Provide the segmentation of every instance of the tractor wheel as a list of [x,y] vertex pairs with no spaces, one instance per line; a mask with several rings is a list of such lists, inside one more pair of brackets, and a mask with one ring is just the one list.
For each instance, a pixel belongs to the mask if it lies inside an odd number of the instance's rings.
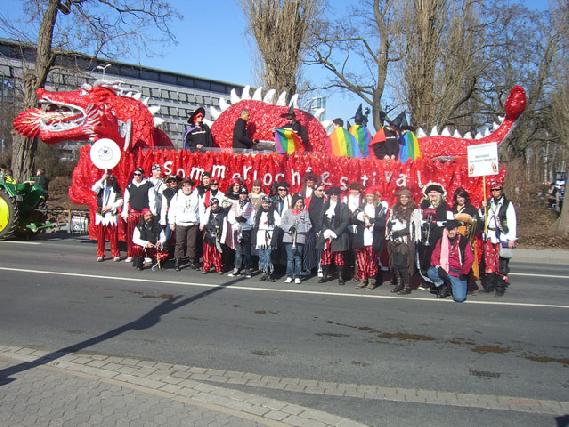
[[19,210],[14,198],[10,197],[3,189],[0,189],[0,240],[6,240],[13,236],[14,236],[18,222],[19,216]]

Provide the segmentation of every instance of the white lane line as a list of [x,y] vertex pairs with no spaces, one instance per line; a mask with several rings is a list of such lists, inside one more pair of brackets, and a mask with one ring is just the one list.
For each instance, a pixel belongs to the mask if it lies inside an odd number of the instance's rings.
[[9,241],[0,241],[0,243],[20,244],[29,245],[39,245],[42,243],[38,242],[25,241],[7,240]]
[[[99,279],[120,281],[135,282],[158,284],[169,284],[192,287],[213,288],[223,288],[235,290],[283,293],[316,295],[346,297],[372,299],[387,299],[410,300],[440,303],[453,303],[452,299],[443,299],[415,297],[353,294],[341,292],[337,292],[295,289],[279,289],[250,287],[237,284],[226,286],[222,285],[190,282],[167,280],[146,279],[129,277],[111,276],[92,274],[36,270],[4,267],[0,267],[0,271],[7,271],[36,274],[46,274]],[[569,305],[536,304],[528,303],[520,303],[500,301],[483,301],[467,300],[468,304],[493,305],[504,306],[527,307],[569,308]]]
[[535,277],[556,278],[569,279],[569,276],[565,275],[555,275],[545,274],[525,273],[511,273],[507,274],[510,276],[514,276]]

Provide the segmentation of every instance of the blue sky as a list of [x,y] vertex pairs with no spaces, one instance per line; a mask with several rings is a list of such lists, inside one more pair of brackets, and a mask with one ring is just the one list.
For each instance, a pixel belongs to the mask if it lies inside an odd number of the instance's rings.
[[[152,50],[161,52],[161,56],[148,56],[145,51],[133,52],[130,58],[113,58],[120,61],[136,63],[147,66],[244,85],[248,84],[255,85],[259,83],[255,78],[255,54],[256,48],[251,38],[247,36],[247,24],[237,0],[170,0],[185,18],[173,25],[172,30],[178,40],[178,45],[161,48],[156,45]],[[360,100],[349,94],[335,93],[328,96],[326,118],[341,117],[345,119],[353,116]],[[306,68],[305,77],[314,82],[324,81],[326,75],[324,70],[314,66]],[[330,0],[331,7],[343,11],[349,10],[355,0]],[[537,9],[547,9],[548,0],[525,0],[526,6]],[[0,12],[8,15],[10,19],[19,19],[22,15],[22,8],[15,5],[10,10]],[[0,28],[0,36],[6,37]],[[59,19],[66,19],[61,14]]]

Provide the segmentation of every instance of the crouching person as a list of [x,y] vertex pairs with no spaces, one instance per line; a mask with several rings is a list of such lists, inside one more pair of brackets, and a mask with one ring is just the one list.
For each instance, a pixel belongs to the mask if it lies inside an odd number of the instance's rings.
[[166,239],[165,234],[159,222],[158,218],[154,217],[152,213],[149,209],[144,209],[142,213],[143,215],[135,227],[132,239],[133,245],[133,266],[139,270],[143,270],[144,257],[152,258],[155,263],[159,265],[168,258],[168,251],[166,245]]
[[200,230],[204,231],[203,240],[203,256],[202,273],[208,273],[213,265],[216,273],[223,273],[222,256],[222,251],[221,242],[225,241],[227,231],[225,210],[221,209],[218,198],[212,198],[210,201],[210,207],[207,208],[200,224]]
[[431,257],[431,266],[428,271],[428,275],[438,290],[437,298],[445,298],[449,296],[452,288],[452,293],[453,297],[456,302],[461,302],[465,301],[467,293],[467,281],[474,259],[470,244],[468,240],[458,232],[459,221],[454,220],[447,221],[443,235],[437,242]]

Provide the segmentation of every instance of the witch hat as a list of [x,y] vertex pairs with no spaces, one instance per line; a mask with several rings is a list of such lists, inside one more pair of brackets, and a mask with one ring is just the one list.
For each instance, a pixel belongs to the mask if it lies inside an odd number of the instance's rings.
[[281,115],[281,117],[291,118],[295,118],[296,117],[293,105],[291,104],[287,112],[287,113]]
[[354,117],[352,118],[354,119],[356,124],[360,125],[364,122],[365,118],[363,111],[362,105],[361,103],[358,107]]

